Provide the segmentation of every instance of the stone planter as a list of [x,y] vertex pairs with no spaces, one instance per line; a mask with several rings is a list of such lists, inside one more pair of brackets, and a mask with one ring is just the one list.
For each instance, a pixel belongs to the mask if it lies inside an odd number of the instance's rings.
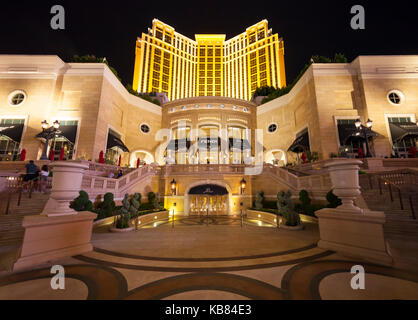
[[284,218],[282,218],[280,223],[279,228],[286,230],[296,231],[305,229],[304,228],[304,225],[302,223],[296,226],[288,226],[285,224],[286,222]]
[[130,232],[135,230],[135,227],[122,228],[110,227],[109,230],[111,232],[117,233],[121,233]]
[[52,216],[73,215],[77,214],[77,212],[69,207],[71,201],[75,199],[78,195],[82,181],[83,173],[88,167],[88,165],[84,163],[69,161],[56,161],[50,165],[53,169],[53,175],[51,196],[43,210],[42,215]]
[[358,174],[359,166],[363,161],[352,159],[336,159],[324,165],[329,171],[333,187],[333,193],[339,197],[342,201],[342,205],[337,208],[341,210],[353,213],[361,213],[364,211],[362,209],[354,205],[354,200],[361,194],[360,190]]

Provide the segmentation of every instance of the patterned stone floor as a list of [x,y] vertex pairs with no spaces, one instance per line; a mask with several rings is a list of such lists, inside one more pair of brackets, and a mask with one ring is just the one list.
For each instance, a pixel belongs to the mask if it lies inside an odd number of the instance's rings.
[[[202,299],[409,299],[418,299],[418,273],[409,272],[346,259],[316,246],[318,231],[316,224],[306,223],[303,231],[282,230],[269,225],[246,221],[242,227],[240,219],[229,217],[190,217],[177,220],[174,225],[167,222],[153,224],[130,233],[117,234],[108,232],[106,226],[95,229],[93,236],[94,251],[81,255],[52,262],[27,271],[16,273],[3,272],[0,276],[0,299],[174,299],[179,300]],[[65,266],[66,290],[52,290],[50,284],[51,278],[50,267],[55,264]],[[366,290],[353,290],[350,285],[352,275],[350,271],[353,265],[362,265],[366,272]]]

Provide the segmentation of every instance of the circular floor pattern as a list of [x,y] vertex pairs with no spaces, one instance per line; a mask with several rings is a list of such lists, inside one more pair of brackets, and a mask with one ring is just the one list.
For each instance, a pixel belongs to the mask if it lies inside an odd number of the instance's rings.
[[275,255],[279,252],[304,248],[311,245],[319,240],[318,228],[316,224],[306,224],[305,230],[299,231],[292,231],[273,228],[265,228],[247,225],[243,226],[225,224],[230,219],[216,218],[215,224],[206,225],[203,219],[187,218],[173,228],[168,224],[163,224],[155,228],[147,228],[132,232],[114,234],[102,229],[93,233],[92,238],[93,246],[98,249],[130,256],[138,256],[142,259],[171,260],[195,260],[227,259],[263,255]]
[[[127,291],[127,286],[126,279],[116,270],[98,265],[70,265],[64,267],[66,279],[74,279],[82,282],[88,289],[87,299],[93,300],[98,299],[119,299],[125,296]],[[26,299],[40,299],[36,291],[44,289],[50,283],[52,275],[49,268],[48,268],[13,274],[6,277],[0,278],[0,289],[18,285],[25,286],[29,291]],[[61,299],[63,294],[58,290],[49,293],[49,300]],[[86,299],[81,290],[81,295],[77,297],[73,295],[71,299]]]
[[[404,281],[408,282],[408,288],[416,288],[415,283],[418,284],[418,275],[402,270],[365,263],[364,262],[329,260],[319,260],[306,262],[295,266],[288,270],[282,279],[282,283],[281,287],[285,292],[285,299],[309,300],[313,299],[317,300],[322,299],[320,292],[320,285],[323,280],[332,275],[341,274],[337,279],[342,280],[351,279],[354,275],[350,273],[352,267],[356,265],[364,266],[366,278],[366,287],[362,294],[362,299],[386,299],[381,294],[380,298],[376,293],[383,284],[375,281],[369,281],[367,286],[367,275],[378,275],[387,278],[386,281],[391,282],[393,291],[394,284],[401,286]],[[345,281],[335,281],[329,284],[330,278],[323,285],[331,287],[329,292],[337,290],[347,291],[350,284]],[[344,299],[343,293],[339,294],[332,299]],[[395,299],[399,297],[398,292],[395,292],[390,299]],[[326,298],[330,299],[332,297],[327,294]],[[386,298],[391,296],[387,293]],[[346,275],[341,277],[342,273]],[[351,292],[348,296],[352,296]]]
[[149,283],[128,292],[125,299],[130,300],[153,300],[166,298],[177,294],[200,290],[216,290],[242,296],[250,299],[267,300],[279,300],[283,299],[283,291],[279,288],[273,286],[261,281],[237,275],[218,273],[195,273],[170,277]]

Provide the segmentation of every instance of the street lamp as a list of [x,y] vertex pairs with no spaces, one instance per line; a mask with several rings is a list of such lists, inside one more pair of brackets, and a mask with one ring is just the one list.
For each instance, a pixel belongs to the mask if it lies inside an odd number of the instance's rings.
[[171,188],[173,196],[174,195],[176,195],[176,182],[174,178],[173,179],[170,183],[171,183]]
[[244,193],[246,186],[246,182],[244,178],[242,178],[241,182],[240,180],[241,191],[242,195]]
[[371,128],[373,124],[372,120],[368,119],[366,123],[366,126],[362,125],[362,123],[360,119],[357,119],[354,123],[358,131],[356,134],[358,137],[360,134],[360,130],[363,130],[363,134],[366,144],[366,157],[372,157],[369,146],[367,134],[367,131],[371,130]]
[[42,137],[46,139],[45,144],[43,150],[42,156],[41,156],[40,160],[48,160],[47,153],[48,146],[49,144],[49,140],[55,137],[55,136],[59,130],[58,129],[60,125],[58,121],[56,120],[54,121],[52,126],[48,128],[49,124],[46,120],[45,120],[41,122],[42,133]]

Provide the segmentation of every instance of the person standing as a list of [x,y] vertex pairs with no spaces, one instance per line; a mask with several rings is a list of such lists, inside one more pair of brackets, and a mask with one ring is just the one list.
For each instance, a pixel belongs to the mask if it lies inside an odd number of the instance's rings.
[[30,160],[28,164],[25,165],[26,171],[26,173],[23,179],[23,186],[25,190],[26,188],[29,183],[32,184],[35,179],[37,179],[37,178],[39,174],[39,169],[35,164],[33,160]]

